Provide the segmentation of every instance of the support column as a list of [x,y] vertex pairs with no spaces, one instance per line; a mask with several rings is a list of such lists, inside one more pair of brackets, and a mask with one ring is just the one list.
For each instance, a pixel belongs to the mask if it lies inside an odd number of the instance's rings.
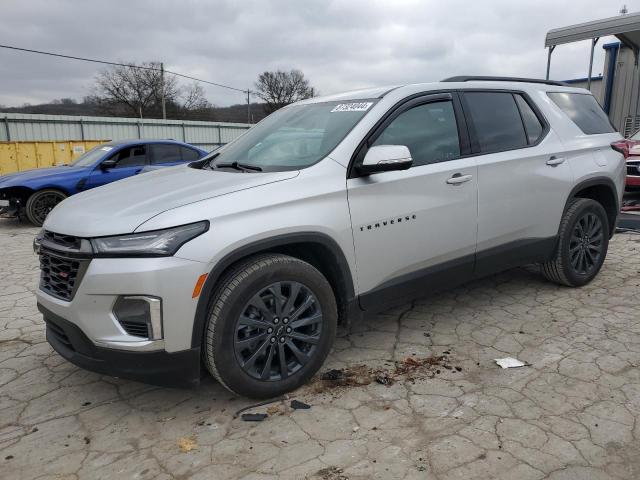
[[249,124],[251,123],[251,119],[250,100],[250,90],[247,90],[247,123]]
[[591,86],[592,69],[593,65],[594,51],[596,45],[599,40],[599,37],[596,37],[592,39],[590,55],[590,59],[588,75],[587,89],[590,90]]
[[161,95],[162,111],[163,119],[166,120],[166,114],[165,93],[165,81],[164,66],[163,62],[160,63],[161,83],[160,87],[161,89]]
[[548,47],[548,55],[546,73],[546,80],[549,80],[550,72],[551,56],[556,46],[554,45],[552,45]]

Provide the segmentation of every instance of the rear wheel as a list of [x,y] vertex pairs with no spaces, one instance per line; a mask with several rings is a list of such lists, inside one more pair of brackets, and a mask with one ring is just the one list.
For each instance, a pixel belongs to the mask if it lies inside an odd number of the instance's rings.
[[222,281],[214,296],[205,333],[204,360],[210,373],[224,386],[236,394],[256,398],[270,398],[292,390],[304,384],[318,371],[328,354],[334,339],[337,321],[337,307],[332,289],[325,277],[311,265],[298,259],[284,255],[267,254],[250,258],[233,269]]
[[41,226],[49,213],[55,206],[68,196],[59,190],[51,189],[45,189],[33,193],[28,199],[25,208],[25,212],[30,222],[37,226]]
[[575,287],[587,284],[597,275],[606,257],[610,232],[606,213],[601,204],[591,199],[577,198],[571,202],[561,222],[559,238],[556,252],[553,259],[543,265],[543,272],[547,279],[563,285]]

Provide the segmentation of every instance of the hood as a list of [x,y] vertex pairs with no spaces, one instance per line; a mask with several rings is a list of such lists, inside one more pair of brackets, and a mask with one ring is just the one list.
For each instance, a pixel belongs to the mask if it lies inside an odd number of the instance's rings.
[[78,172],[89,167],[87,167],[55,166],[57,167],[41,168],[18,172],[0,176],[0,188],[3,188],[17,186],[31,186],[32,182],[45,181],[50,181],[56,178],[60,178],[68,176],[75,176]]
[[[258,173],[250,173],[215,171],[195,169],[187,166],[176,166],[135,176],[69,197],[54,208],[45,221],[44,228],[55,232],[84,237],[89,237],[130,233],[147,220],[165,211],[199,201],[270,183],[286,180],[297,176],[299,171]],[[209,212],[203,212],[203,219],[212,217]]]

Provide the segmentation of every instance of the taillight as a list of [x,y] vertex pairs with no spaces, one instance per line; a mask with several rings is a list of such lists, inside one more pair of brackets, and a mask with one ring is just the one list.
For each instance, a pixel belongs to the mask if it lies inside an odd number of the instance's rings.
[[631,142],[627,140],[619,140],[621,141],[612,142],[611,144],[611,148],[618,152],[623,154],[625,161],[629,156],[629,150],[631,146]]

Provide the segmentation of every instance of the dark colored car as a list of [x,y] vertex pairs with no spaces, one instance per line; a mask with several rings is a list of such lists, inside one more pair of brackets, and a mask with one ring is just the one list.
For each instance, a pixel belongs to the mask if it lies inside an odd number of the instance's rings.
[[31,170],[0,176],[0,214],[15,216],[25,215],[33,225],[41,226],[48,214],[56,205],[67,197],[86,190],[110,183],[149,170],[195,161],[203,157],[207,152],[191,145],[171,140],[123,140],[106,143],[96,147],[84,154],[69,165]]

